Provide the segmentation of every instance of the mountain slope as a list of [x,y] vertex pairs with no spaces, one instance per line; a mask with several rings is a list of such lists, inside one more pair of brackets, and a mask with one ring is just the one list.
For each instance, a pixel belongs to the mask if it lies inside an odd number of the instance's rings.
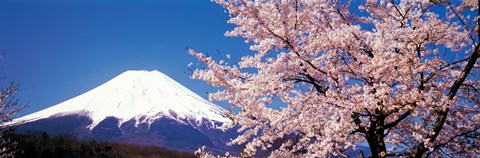
[[[169,117],[181,121],[181,119],[190,118],[200,122],[203,119],[226,123],[230,121],[225,115],[224,109],[209,102],[202,98],[172,79],[158,71],[127,71],[96,88],[79,96],[46,109],[15,120],[15,122],[28,122],[52,116],[59,116],[82,113],[87,114],[93,121],[90,128],[96,126],[99,122],[108,117],[114,117],[120,119],[120,124],[133,119],[141,123],[145,122],[149,124],[156,119],[162,117]],[[147,119],[141,119],[142,117]]]
[[160,146],[170,148],[186,150],[194,150],[203,144],[209,146],[216,147],[220,150],[227,150],[225,142],[236,133],[232,131],[222,132],[217,128],[232,122],[225,116],[226,111],[222,108],[211,103],[202,98],[167,76],[158,71],[127,71],[94,89],[76,97],[51,107],[15,120],[12,122],[19,125],[18,130],[23,132],[34,131],[43,131],[56,135],[62,134],[71,135],[81,139],[91,139],[122,142]]

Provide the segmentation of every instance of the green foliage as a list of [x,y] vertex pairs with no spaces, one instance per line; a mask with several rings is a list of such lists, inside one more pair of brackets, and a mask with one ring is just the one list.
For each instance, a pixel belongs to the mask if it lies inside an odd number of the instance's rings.
[[16,134],[11,137],[18,142],[18,147],[22,152],[16,153],[15,157],[24,157],[35,158],[40,157],[57,158],[85,157],[92,158],[127,158],[131,157],[144,158],[188,158],[195,157],[193,153],[182,152],[151,146],[143,146],[131,144],[127,144],[106,142],[97,142],[93,140],[80,141],[68,136],[55,136],[51,137],[45,133],[39,134]]

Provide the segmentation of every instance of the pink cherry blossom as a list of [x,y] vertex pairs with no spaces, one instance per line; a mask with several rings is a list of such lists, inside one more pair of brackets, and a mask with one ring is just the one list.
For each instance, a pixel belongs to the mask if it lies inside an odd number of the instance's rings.
[[[480,157],[480,151],[480,53],[478,11],[478,1],[470,0],[457,1],[443,0],[367,0],[358,6],[359,1],[321,0],[213,0],[226,9],[231,18],[227,22],[236,26],[224,35],[243,37],[251,46],[252,54],[241,57],[239,62],[218,61],[193,49],[188,52],[203,62],[205,67],[194,71],[193,78],[202,80],[223,90],[210,94],[210,100],[225,101],[242,110],[232,118],[242,134],[229,143],[246,145],[241,156],[250,157],[262,150],[267,151],[271,157],[308,157],[347,156],[360,157],[369,155],[346,155],[346,151],[354,149],[361,144],[369,144],[371,157],[388,157],[392,156],[411,157]],[[210,156],[203,147],[200,151],[206,157]],[[283,103],[277,106],[275,100],[279,100]]]

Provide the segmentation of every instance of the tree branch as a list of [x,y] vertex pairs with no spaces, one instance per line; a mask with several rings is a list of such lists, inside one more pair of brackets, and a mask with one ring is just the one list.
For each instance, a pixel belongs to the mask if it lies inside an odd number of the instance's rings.
[[[477,44],[467,64],[459,77],[454,83],[450,89],[450,90],[447,96],[451,101],[455,96],[460,87],[463,83],[474,66],[477,60],[480,56],[479,50],[480,46],[480,44]],[[433,135],[429,135],[426,137],[430,139],[429,143],[430,142],[434,142],[440,133],[442,129],[450,109],[446,107],[439,112],[437,116],[436,121],[432,130],[434,134]],[[416,152],[411,154],[410,157],[412,157],[421,158],[423,155],[427,150],[424,143],[422,143],[416,148]]]
[[396,120],[390,123],[385,125],[384,128],[387,129],[397,126],[398,124],[399,123],[410,115],[412,111],[410,110],[408,110],[408,111],[404,113]]

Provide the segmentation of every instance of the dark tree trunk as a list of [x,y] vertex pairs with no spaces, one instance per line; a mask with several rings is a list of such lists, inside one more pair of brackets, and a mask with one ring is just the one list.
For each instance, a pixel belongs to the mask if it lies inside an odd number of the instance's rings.
[[378,117],[377,120],[372,121],[366,136],[367,137],[367,141],[369,145],[371,152],[371,157],[374,158],[381,158],[385,157],[386,153],[386,147],[384,139],[385,135],[384,134],[384,118],[382,117]]

